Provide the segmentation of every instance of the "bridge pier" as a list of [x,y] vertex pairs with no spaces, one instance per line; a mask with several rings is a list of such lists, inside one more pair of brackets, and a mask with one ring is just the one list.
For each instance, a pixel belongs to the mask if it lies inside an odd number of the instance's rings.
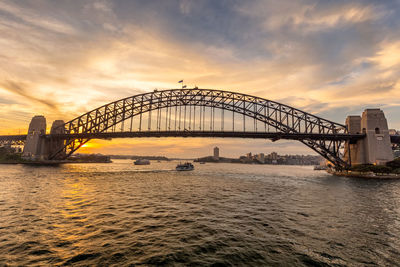
[[[50,140],[43,137],[46,133],[46,119],[43,115],[39,115],[33,117],[30,123],[26,140],[25,145],[23,151],[23,158],[28,160],[39,161],[47,160],[50,154],[55,152],[64,146],[64,140]],[[63,125],[65,121],[57,120],[53,122],[51,129],[50,134],[64,134],[66,130],[62,127],[58,128],[56,127]],[[64,155],[60,152],[60,156]]]
[[[61,139],[57,140],[49,139],[51,140],[47,140],[48,144],[47,143],[48,149],[48,156],[52,155],[61,149],[63,149],[65,141]],[[65,124],[63,120],[55,120],[52,125],[51,129],[50,134],[65,134],[65,128],[63,127],[59,127]],[[60,151],[62,152],[57,153],[57,158],[54,159],[64,159],[65,155],[65,150]]]
[[39,115],[33,117],[29,125],[27,137],[23,151],[22,158],[29,160],[46,160],[46,154],[45,152],[46,148],[45,139],[40,136],[46,134],[46,119],[43,115]]
[[387,121],[382,110],[378,109],[366,109],[362,114],[362,116],[348,116],[346,119],[346,125],[350,134],[354,134],[361,133],[366,135],[365,138],[359,140],[354,143],[350,141],[346,142],[345,149],[345,155],[344,159],[352,165],[363,164],[383,165],[387,162],[393,160],[393,153],[391,148],[391,144]]

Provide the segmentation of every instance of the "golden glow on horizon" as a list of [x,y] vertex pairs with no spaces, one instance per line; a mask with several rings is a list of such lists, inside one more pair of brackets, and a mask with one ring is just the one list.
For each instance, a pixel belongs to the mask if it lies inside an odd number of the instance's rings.
[[80,152],[85,153],[94,153],[95,150],[102,147],[103,145],[102,143],[96,142],[99,140],[90,140],[90,141],[82,145],[78,153]]

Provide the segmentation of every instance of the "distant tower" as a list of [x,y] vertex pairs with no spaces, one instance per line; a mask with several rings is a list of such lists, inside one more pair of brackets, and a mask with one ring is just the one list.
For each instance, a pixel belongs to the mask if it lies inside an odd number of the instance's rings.
[[214,147],[213,152],[214,150],[214,156],[213,156],[215,160],[219,160],[219,148],[218,147]]

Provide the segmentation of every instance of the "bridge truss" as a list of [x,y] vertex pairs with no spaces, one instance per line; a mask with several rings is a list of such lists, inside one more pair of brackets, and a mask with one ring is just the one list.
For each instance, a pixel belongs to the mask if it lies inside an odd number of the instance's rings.
[[27,137],[27,135],[3,135],[5,136],[0,136],[0,147],[3,146],[23,146]]
[[61,159],[69,156],[92,138],[134,137],[155,136],[181,136],[185,137],[194,136],[223,137],[266,138],[277,140],[281,138],[298,140],[330,161],[336,166],[347,166],[346,162],[342,160],[341,149],[348,138],[347,130],[345,126],[280,103],[257,97],[239,93],[217,90],[192,88],[194,89],[175,89],[145,93],[122,99],[102,106],[84,114],[62,125],[57,131],[64,134],[47,135],[51,140],[64,139],[64,145],[50,155],[50,159]]

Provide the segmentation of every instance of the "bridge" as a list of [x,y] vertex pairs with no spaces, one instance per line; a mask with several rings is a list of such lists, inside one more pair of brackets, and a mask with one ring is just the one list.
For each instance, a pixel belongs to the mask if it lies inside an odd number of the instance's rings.
[[[383,112],[377,109],[365,111],[365,120],[359,116],[349,116],[344,124],[337,123],[281,103],[245,94],[219,90],[192,88],[194,89],[174,89],[149,92],[125,98],[104,105],[86,113],[65,123],[61,120],[57,120],[53,123],[50,133],[46,135],[46,119],[42,116],[36,116],[32,119],[27,135],[14,135],[0,136],[0,143],[24,144],[24,157],[35,160],[59,160],[66,159],[91,139],[133,138],[152,137],[197,137],[254,138],[277,140],[282,139],[295,140],[299,141],[322,156],[337,167],[349,167],[352,163],[352,159],[362,163],[373,160],[387,161],[393,158],[388,153],[387,142],[390,150],[390,138]],[[376,155],[374,159],[365,157],[365,148],[367,142],[371,151],[377,145],[383,152]],[[385,149],[380,142],[371,142],[369,137],[372,130],[384,141]],[[371,123],[373,116],[377,118]],[[375,129],[380,129],[378,134]]]

